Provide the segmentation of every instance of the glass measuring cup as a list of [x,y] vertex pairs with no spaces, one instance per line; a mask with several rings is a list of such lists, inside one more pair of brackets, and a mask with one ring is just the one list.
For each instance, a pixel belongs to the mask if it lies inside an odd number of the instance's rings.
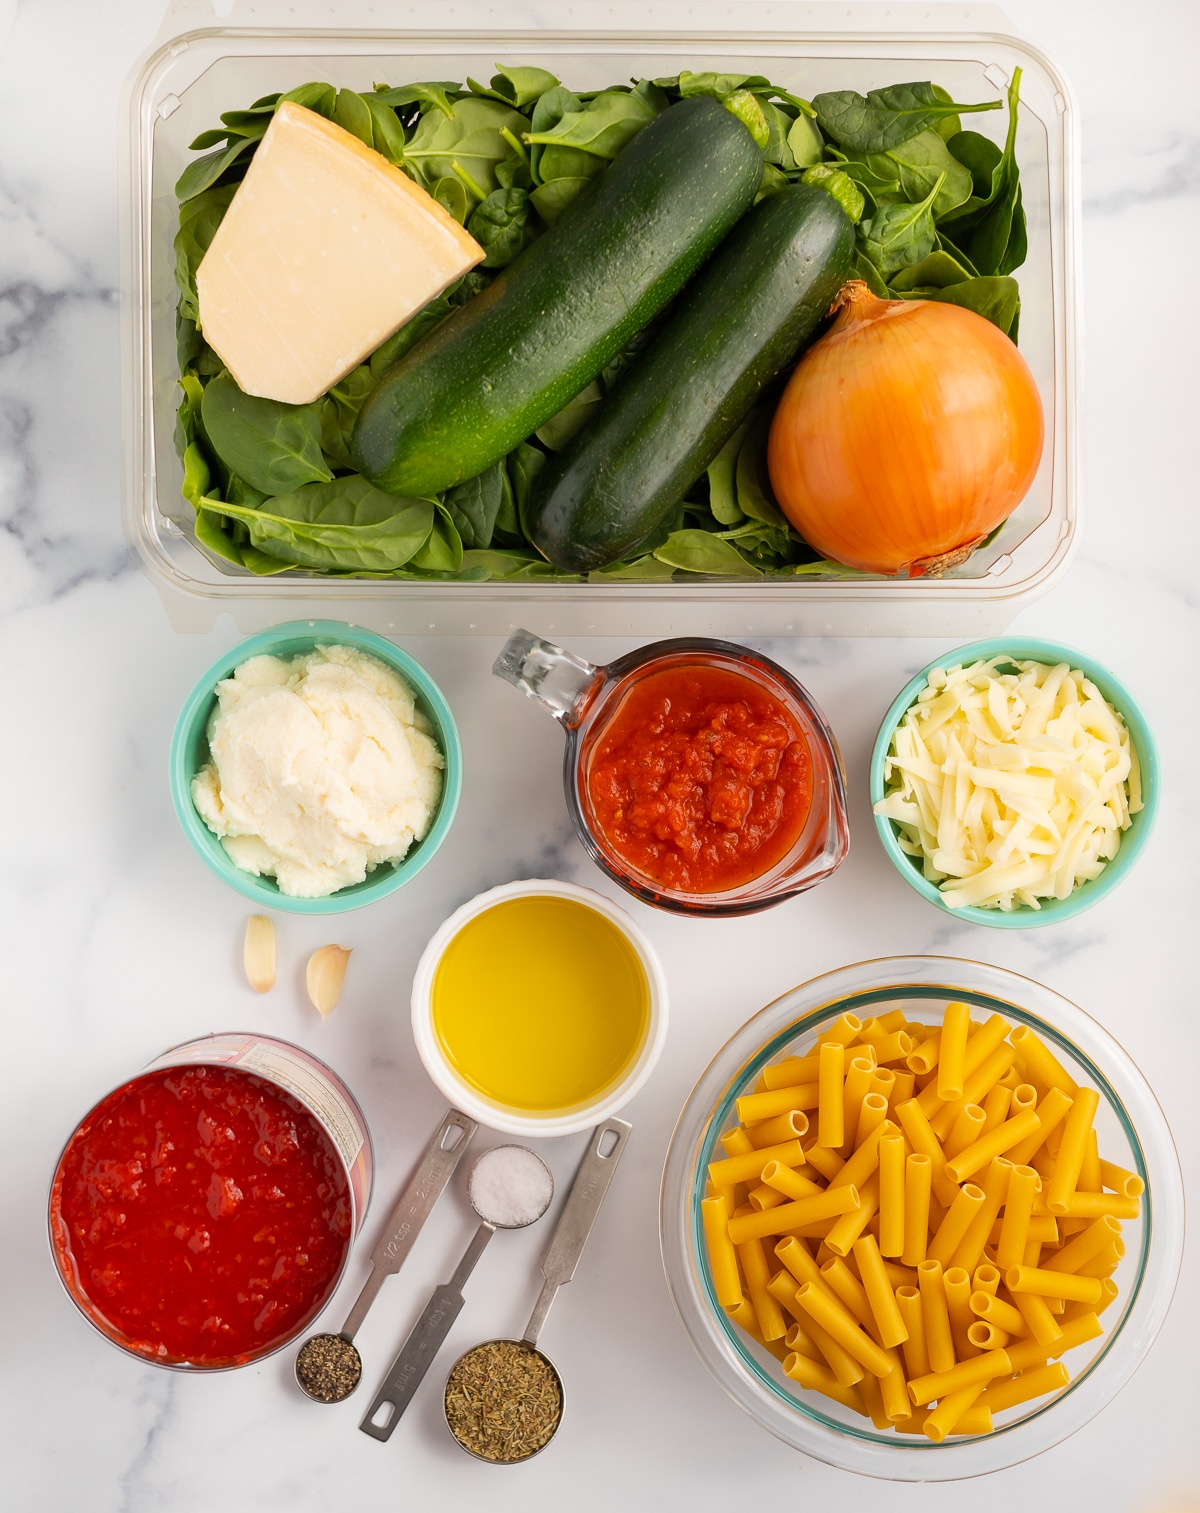
[[[556,1434],[563,1418],[564,1398],[561,1377],[549,1358],[536,1345],[558,1288],[571,1281],[633,1127],[624,1120],[612,1117],[594,1130],[542,1263],[543,1284],[521,1341],[493,1340],[477,1345],[460,1357],[449,1375],[442,1400],[447,1424],[459,1445],[470,1455],[489,1464],[521,1464],[542,1450]],[[457,1382],[473,1361],[479,1364],[481,1375],[488,1376],[493,1352],[505,1351],[523,1360],[526,1379],[548,1389],[540,1430],[527,1436],[528,1447],[517,1453],[489,1454],[471,1445],[456,1412]],[[521,1405],[506,1401],[504,1407],[517,1408]]]
[[[381,1442],[389,1439],[463,1305],[463,1288],[496,1229],[521,1229],[541,1218],[553,1199],[554,1183],[549,1169],[537,1154],[520,1145],[503,1145],[483,1153],[472,1166],[468,1188],[470,1202],[481,1222],[449,1282],[437,1287],[388,1372],[358,1427]],[[510,1165],[507,1175],[502,1168],[505,1160]]]
[[[849,840],[844,771],[835,738],[820,708],[800,683],[774,661],[735,643],[706,638],[680,638],[653,643],[603,666],[596,666],[522,629],[509,638],[492,671],[542,705],[565,730],[564,787],[568,809],[577,834],[594,862],[623,888],[653,906],[698,917],[745,914],[764,909],[804,891],[829,877],[847,856]],[[803,736],[810,754],[811,802],[804,825],[785,854],[761,874],[725,891],[691,893],[672,890],[637,870],[607,842],[589,796],[589,769],[604,737],[632,691],[649,675],[695,667],[718,669],[738,675],[781,706]]]

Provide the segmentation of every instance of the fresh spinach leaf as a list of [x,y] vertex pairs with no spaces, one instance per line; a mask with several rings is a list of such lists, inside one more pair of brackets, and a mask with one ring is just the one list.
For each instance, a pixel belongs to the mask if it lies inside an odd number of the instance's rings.
[[495,171],[498,183],[501,188],[520,188],[531,190],[534,186],[529,155],[518,139],[514,137],[510,143],[510,155],[497,165]]
[[635,581],[666,582],[672,579],[675,569],[669,562],[659,560],[655,555],[649,554],[628,562],[619,561],[604,568],[591,571],[587,576],[590,583],[601,583],[613,581]]
[[337,92],[331,84],[312,80],[280,95],[275,106],[287,102],[294,103],[332,120],[336,108]]
[[184,314],[182,296],[176,315],[176,352],[179,369],[182,375],[196,370],[196,366],[203,354],[209,349],[194,320]]
[[516,188],[500,188],[491,192],[472,213],[467,224],[468,231],[486,252],[484,266],[495,268],[506,267],[537,234],[528,190]]
[[1027,254],[1027,233],[1020,183],[1012,181],[1007,190],[984,215],[972,232],[965,250],[982,275],[1007,275],[1022,265]]
[[824,190],[831,195],[855,225],[862,219],[866,205],[863,193],[856,183],[838,167],[832,164],[818,164],[805,170],[801,177],[801,182],[806,185]]
[[972,174],[974,203],[959,207],[959,217],[973,213],[992,201],[994,184],[993,175],[1002,162],[1004,155],[1003,150],[992,140],[972,131],[960,131],[947,141],[949,152]]
[[368,363],[372,376],[376,381],[426,335],[437,328],[455,309],[446,293],[432,301],[415,314],[378,348],[371,356]]
[[[529,125],[530,133],[545,133],[560,123],[565,115],[582,112],[583,102],[579,96],[564,86],[560,85],[547,91],[539,97],[534,107]],[[539,169],[544,148],[534,143],[530,148],[530,162],[532,176],[536,184],[541,184],[544,178]]]
[[548,567],[548,563],[529,552],[468,548],[464,550],[459,575],[460,579],[470,576],[471,581],[504,580],[528,568],[539,566]]
[[937,248],[918,263],[901,269],[890,281],[889,287],[894,291],[902,293],[921,287],[946,288],[969,279],[973,276],[972,270],[964,265],[961,260],[942,248]]
[[654,80],[658,87],[666,89],[676,87],[681,98],[699,95],[705,95],[722,98],[746,88],[752,89],[769,88],[769,82],[764,76],[709,72],[695,72],[683,71],[673,80]]
[[768,130],[767,140],[763,147],[765,161],[779,167],[785,172],[793,172],[799,166],[790,145],[790,132],[794,122],[779,107],[767,101],[759,101]]
[[535,433],[538,440],[553,451],[559,451],[588,422],[605,396],[599,382],[592,381],[564,407],[540,426]]
[[987,319],[1015,341],[1020,311],[1019,285],[1009,276],[980,276],[943,287],[932,287],[916,292],[918,297],[956,305],[971,310]]
[[269,117],[256,116],[250,125],[243,127],[227,126],[202,132],[189,145],[190,151],[201,151],[222,144],[231,145],[240,138],[258,140],[264,135],[269,123]]
[[499,465],[500,471],[501,493],[500,505],[494,524],[493,544],[506,546],[524,544],[512,483],[507,465],[503,460]]
[[571,146],[606,159],[613,159],[645,125],[655,118],[655,110],[638,94],[606,91],[578,110],[568,111],[549,129],[531,131],[525,138],[530,144]]
[[405,163],[429,189],[441,180],[455,177],[454,163],[460,165],[481,188],[485,194],[498,187],[495,167],[510,155],[510,145],[501,134],[502,127],[517,135],[529,125],[526,117],[500,102],[472,95],[454,102],[450,118],[432,110],[424,114],[405,147]]
[[868,154],[887,151],[936,123],[940,118],[999,108],[1002,102],[994,101],[965,105],[938,98],[931,83],[924,81],[869,91],[865,97],[853,90],[823,93],[814,97],[813,104],[821,131],[848,152]]
[[787,145],[796,167],[801,168],[811,167],[821,162],[824,150],[824,142],[819,128],[808,115],[800,113],[790,125],[787,136]]
[[486,89],[470,78],[466,82],[471,91],[478,96],[494,98],[519,109],[523,109],[535,101],[543,94],[559,85],[559,79],[547,70],[535,67],[506,67],[497,63],[497,74],[491,79],[491,87]]
[[531,201],[538,214],[548,225],[553,223],[588,187],[592,181],[590,177],[578,178],[557,178],[541,185],[531,193]]
[[761,200],[788,188],[791,182],[782,170],[770,163],[764,161],[762,176],[756,197],[755,203]]
[[786,532],[788,523],[771,495],[766,462],[766,449],[772,414],[770,407],[759,406],[750,417],[745,437],[738,453],[735,476],[738,504],[743,514],[750,519]]
[[739,553],[734,546],[714,533],[701,529],[688,528],[671,533],[665,543],[655,549],[653,554],[657,560],[674,569],[713,576],[744,578],[760,578],[760,572]]
[[[222,516],[213,511],[197,505],[193,530],[197,541],[215,556],[238,566],[244,566],[242,550],[222,526]],[[280,563],[281,570],[285,570],[290,565]]]
[[578,148],[551,145],[542,147],[539,162],[539,173],[544,184],[549,184],[559,179],[593,178],[603,173],[607,165],[605,159]]
[[505,465],[511,485],[517,518],[521,532],[528,538],[529,532],[527,522],[528,508],[536,481],[547,461],[546,454],[529,443],[523,441],[505,458]]
[[460,179],[452,175],[439,179],[433,187],[433,198],[460,224],[465,225],[475,202]]
[[176,198],[184,204],[211,187],[240,159],[257,145],[257,138],[237,137],[232,143],[189,163],[175,185]]
[[719,524],[729,527],[739,525],[745,517],[738,502],[735,482],[737,459],[749,429],[748,423],[741,423],[708,467],[709,505],[712,515]]
[[423,111],[436,110],[448,119],[454,116],[454,107],[449,95],[458,93],[460,87],[456,82],[439,81],[414,84],[392,88],[375,84],[373,99],[392,109],[402,109],[409,106],[418,106]]
[[227,373],[220,374],[205,387],[201,411],[204,427],[213,447],[227,467],[267,495],[285,494],[315,480],[329,481],[333,477],[322,456],[320,404],[296,406],[245,394]]
[[982,275],[1007,275],[1022,264],[1027,253],[1027,231],[1015,152],[1021,70],[1017,68],[1008,87],[1008,123],[1005,145],[1002,152],[974,133],[959,133],[951,139],[951,151],[970,169],[974,182],[974,194],[946,220],[952,222],[949,233]]
[[888,299],[892,297],[888,287],[877,268],[859,246],[855,254],[854,276],[864,281],[870,290],[877,298]]
[[304,567],[384,572],[404,566],[421,550],[433,530],[436,507],[432,501],[403,498],[381,493],[355,473],[328,483],[313,483],[269,500],[268,507],[254,509],[225,503],[222,512],[246,523],[252,544],[272,557]]
[[722,98],[722,104],[746,127],[756,144],[763,151],[766,162],[779,162],[769,156],[768,149],[771,139],[771,130],[763,105],[754,94],[746,90],[738,90]]
[[447,491],[443,498],[443,503],[457,529],[465,548],[486,548],[491,546],[504,494],[504,484],[507,480],[503,463],[497,463],[475,478],[466,480]]
[[[934,124],[933,129],[948,142],[950,138],[962,129],[960,117],[956,112],[941,117]],[[932,91],[935,99],[944,104],[953,104],[953,99],[949,92],[937,84],[932,84]]]
[[361,96],[351,89],[340,89],[337,94],[333,117],[334,122],[369,147],[374,147],[373,118],[370,110]]
[[881,155],[874,155],[874,160],[886,163],[886,172],[878,173],[866,160],[849,157],[834,147],[828,150],[831,165],[842,171],[870,196],[876,205],[899,201],[903,198],[900,187],[898,166]]
[[378,380],[368,364],[362,364],[333,386],[318,403],[321,417],[321,444],[325,458],[336,468],[353,469],[350,453],[350,443],[353,429],[362,406]]
[[939,220],[967,201],[973,192],[972,172],[953,156],[944,140],[936,131],[926,129],[884,154],[873,155],[868,160],[869,166],[882,176],[897,173],[904,198],[913,203],[925,199],[940,175],[943,183],[932,205],[934,218]]
[[940,175],[926,199],[917,204],[884,205],[867,221],[860,223],[857,229],[860,249],[886,279],[902,268],[919,262],[933,250],[936,240],[936,229],[932,214],[932,206],[942,184]]
[[196,271],[216,232],[236,191],[236,183],[203,190],[181,209],[179,229],[174,240],[175,262],[175,281],[181,296],[180,312],[199,326],[199,315],[195,282]]
[[383,103],[374,93],[360,96],[370,115],[374,148],[393,164],[399,166],[404,161],[405,137],[404,129],[394,109]]
[[636,84],[633,93],[641,97],[656,114],[661,114],[671,103],[667,93],[657,86],[653,81],[643,77]]
[[454,521],[443,505],[437,503],[432,528],[425,542],[413,556],[408,565],[411,569],[422,572],[441,573],[455,573],[461,568],[463,555],[463,544]]

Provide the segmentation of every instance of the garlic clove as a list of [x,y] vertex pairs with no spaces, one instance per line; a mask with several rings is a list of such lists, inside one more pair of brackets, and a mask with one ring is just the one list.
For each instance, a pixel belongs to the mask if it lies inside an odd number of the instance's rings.
[[264,993],[273,988],[276,980],[276,940],[273,922],[269,916],[255,915],[248,918],[246,928],[243,955],[244,970],[251,986],[257,993]]
[[311,955],[307,964],[306,979],[307,990],[311,1001],[324,1019],[336,1008],[340,998],[351,950],[331,943],[320,948]]

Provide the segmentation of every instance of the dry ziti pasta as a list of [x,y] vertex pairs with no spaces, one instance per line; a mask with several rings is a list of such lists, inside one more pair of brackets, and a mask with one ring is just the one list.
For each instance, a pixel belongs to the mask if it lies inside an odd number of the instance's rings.
[[819,1033],[812,1051],[766,1066],[755,1089],[736,1100],[738,1124],[723,1133],[701,1208],[713,1290],[732,1321],[778,1359],[789,1380],[887,1428],[932,1439],[991,1433],[994,1415],[1061,1390],[1070,1380],[1060,1356],[1102,1335],[1100,1315],[1118,1296],[1112,1276],[1123,1256],[1122,1221],[1138,1218],[1144,1183],[1136,1174],[1101,1157],[1094,1126],[1100,1096],[1076,1082],[1032,1028],[1010,1025],[999,1013],[973,1024],[967,1004],[951,1002],[940,1025],[909,1022],[899,1008],[865,1023],[848,1013]]

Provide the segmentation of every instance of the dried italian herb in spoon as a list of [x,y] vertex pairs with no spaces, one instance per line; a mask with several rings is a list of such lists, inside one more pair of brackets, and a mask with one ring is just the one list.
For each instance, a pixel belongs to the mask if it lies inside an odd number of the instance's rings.
[[489,1461],[510,1463],[525,1460],[544,1447],[555,1433],[562,1413],[562,1390],[556,1371],[543,1354],[521,1341],[497,1340],[479,1345],[464,1355],[452,1369],[445,1391],[445,1411],[449,1427],[461,1445],[472,1454]]

